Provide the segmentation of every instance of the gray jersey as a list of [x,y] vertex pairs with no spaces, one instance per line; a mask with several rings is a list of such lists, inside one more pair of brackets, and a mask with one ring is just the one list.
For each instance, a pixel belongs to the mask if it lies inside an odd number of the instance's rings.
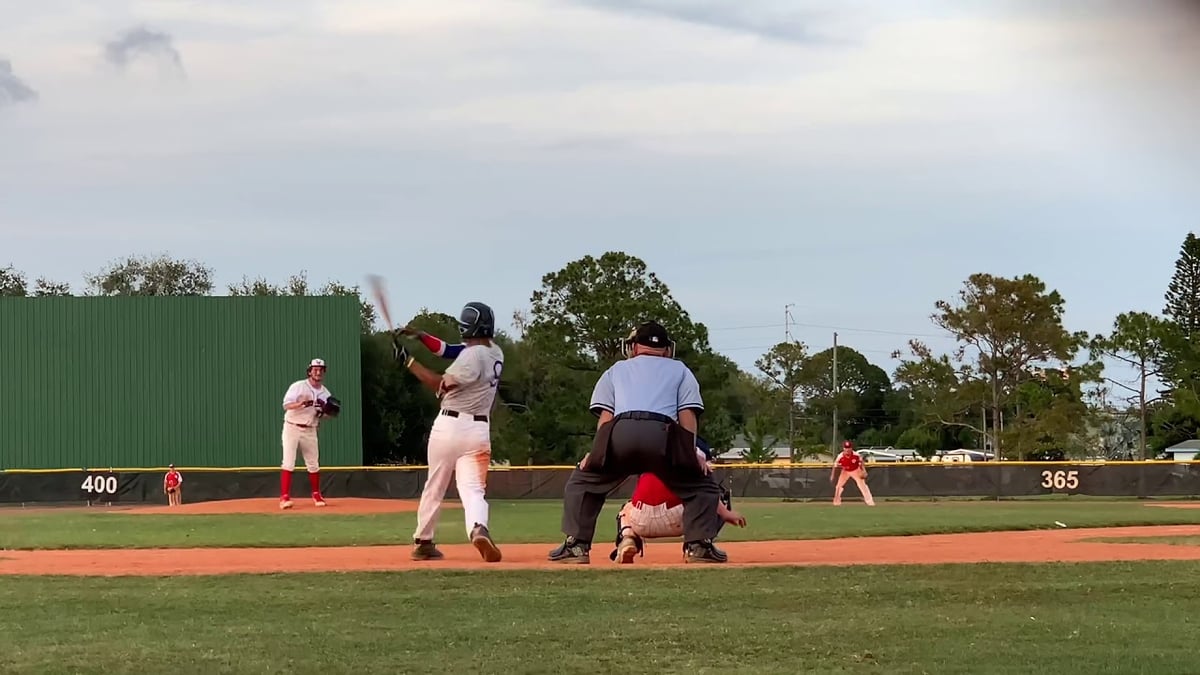
[[493,407],[503,368],[503,352],[495,343],[491,345],[470,345],[463,350],[445,372],[457,382],[457,386],[443,394],[441,404],[442,409],[451,410],[464,414],[479,415],[488,415]]

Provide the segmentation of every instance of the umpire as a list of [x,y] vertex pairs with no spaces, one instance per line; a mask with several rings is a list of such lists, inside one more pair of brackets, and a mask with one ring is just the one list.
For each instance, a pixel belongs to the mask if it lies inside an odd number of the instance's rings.
[[664,327],[653,321],[638,326],[624,342],[622,351],[627,357],[604,372],[595,386],[590,405],[591,412],[599,417],[596,436],[591,451],[571,474],[564,488],[563,532],[567,535],[565,542],[547,556],[551,562],[588,564],[596,523],[606,499],[628,476],[652,472],[683,501],[683,519],[685,562],[724,563],[728,557],[712,543],[723,525],[717,513],[722,491],[697,448],[697,422],[704,405],[695,375],[681,362],[674,359],[674,344]]

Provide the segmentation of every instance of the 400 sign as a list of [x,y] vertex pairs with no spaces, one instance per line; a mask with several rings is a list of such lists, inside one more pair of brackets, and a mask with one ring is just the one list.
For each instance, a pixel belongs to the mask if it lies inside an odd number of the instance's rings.
[[1042,480],[1041,487],[1049,489],[1061,490],[1065,489],[1070,490],[1076,490],[1079,486],[1079,480],[1078,471],[1074,470],[1060,470],[1056,471],[1046,470],[1041,472]]
[[118,474],[90,474],[85,477],[80,487],[88,500],[103,501],[111,501],[116,497],[119,487]]

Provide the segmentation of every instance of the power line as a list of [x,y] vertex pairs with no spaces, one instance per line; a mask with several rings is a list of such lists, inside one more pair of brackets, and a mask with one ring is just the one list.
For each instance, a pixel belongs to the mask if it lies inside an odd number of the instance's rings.
[[912,337],[945,338],[952,336],[945,334],[934,334],[906,331],[883,329],[853,327],[833,325],[805,323],[791,320],[787,323],[781,323],[708,328],[709,333],[713,332],[756,329],[779,328],[800,327],[841,331],[907,336]]

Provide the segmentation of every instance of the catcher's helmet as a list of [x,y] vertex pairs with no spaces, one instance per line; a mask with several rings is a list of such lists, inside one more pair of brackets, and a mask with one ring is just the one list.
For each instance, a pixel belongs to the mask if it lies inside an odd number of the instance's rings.
[[463,307],[458,320],[460,333],[463,338],[494,338],[495,324],[494,313],[489,306],[481,302],[469,302]]

